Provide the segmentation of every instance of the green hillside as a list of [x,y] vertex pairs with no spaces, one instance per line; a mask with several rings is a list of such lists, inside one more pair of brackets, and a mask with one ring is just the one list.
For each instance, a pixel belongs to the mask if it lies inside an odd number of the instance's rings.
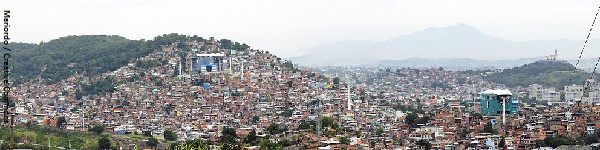
[[[134,61],[140,57],[147,56],[161,46],[176,43],[178,48],[188,51],[192,49],[184,42],[197,41],[216,46],[221,49],[245,50],[251,48],[248,45],[226,39],[217,40],[212,37],[206,40],[201,37],[182,35],[173,33],[158,36],[151,40],[130,40],[120,36],[93,35],[69,36],[38,44],[18,43],[12,43],[8,45],[12,50],[9,62],[11,70],[11,81],[18,85],[29,81],[38,79],[47,84],[56,83],[67,78],[76,72],[83,73],[89,77],[103,73],[113,71],[126,64],[135,62],[140,70],[155,65],[160,65],[160,61]],[[113,147],[127,147],[131,144],[146,145],[148,137],[141,135],[112,135],[108,133],[99,134],[90,132],[84,132],[64,131],[54,127],[30,125],[26,126],[17,126],[14,133],[17,148],[47,149],[48,141],[54,147],[66,147],[70,144],[75,149],[97,149],[100,139],[109,139]],[[82,93],[95,95],[100,92],[109,92],[114,89],[114,83],[119,82],[111,77],[95,80],[82,85]],[[6,141],[0,144],[0,150],[8,147],[10,129],[0,127],[0,141]],[[173,142],[161,140],[159,142],[165,145]],[[201,46],[200,51],[207,50],[207,47]],[[185,57],[182,51],[178,56]],[[80,92],[78,88],[76,93]]]
[[[234,42],[228,39],[215,40],[214,38],[204,39],[196,35],[191,36],[172,33],[158,36],[151,40],[130,40],[120,36],[96,35],[69,36],[37,44],[17,43],[12,43],[8,46],[12,49],[10,62],[11,72],[11,81],[16,84],[20,84],[35,79],[41,79],[44,83],[51,84],[67,78],[76,72],[81,73],[85,72],[87,76],[92,76],[107,72],[112,71],[133,61],[137,58],[149,55],[153,51],[160,48],[161,45],[168,45],[176,43],[180,49],[191,50],[186,46],[185,42],[195,40],[201,42],[214,41],[218,42],[221,48],[234,49],[238,50],[251,48],[244,43]],[[205,47],[200,47],[200,51],[206,49]]]
[[[524,65],[519,67],[515,67],[510,69],[506,69],[501,72],[491,74],[486,76],[487,79],[494,82],[504,84],[510,87],[514,87],[519,86],[525,87],[532,84],[538,84],[555,87],[558,89],[563,89],[565,85],[577,84],[581,85],[585,83],[585,80],[589,78],[591,74],[581,70],[577,70],[574,66],[566,62],[558,61],[538,61],[533,63]],[[573,74],[573,70],[576,70],[575,74]]]
[[81,73],[85,71],[88,75],[94,75],[117,69],[117,68],[126,64],[138,57],[145,56],[152,52],[157,46],[141,40],[129,40],[123,37],[117,36],[93,35],[86,35],[82,36],[67,36],[44,43],[36,44],[13,44],[9,45],[15,50],[12,53],[11,68],[13,81],[17,84],[39,77],[46,83],[52,84],[68,77],[76,72]]
[[[15,140],[19,143],[23,144],[15,144],[16,148],[26,148],[43,149],[47,149],[48,142],[50,142],[50,145],[60,147],[68,147],[71,143],[71,147],[77,149],[93,149],[99,146],[97,142],[102,136],[109,136],[91,133],[76,133],[64,131],[54,128],[46,128],[38,126],[19,126],[15,128]],[[0,140],[3,140],[7,142],[0,144],[0,149],[6,149],[8,146],[8,141],[10,141],[10,128],[0,128]]]

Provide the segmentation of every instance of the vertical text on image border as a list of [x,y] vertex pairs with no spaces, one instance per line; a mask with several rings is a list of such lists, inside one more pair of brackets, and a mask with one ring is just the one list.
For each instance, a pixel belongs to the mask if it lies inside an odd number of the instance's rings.
[[4,61],[3,66],[3,90],[2,99],[4,102],[6,107],[4,109],[4,122],[6,123],[8,120],[8,115],[9,101],[8,94],[10,91],[9,81],[8,79],[10,71],[9,70],[9,63],[10,53],[8,52],[12,51],[10,48],[6,47],[9,43],[10,38],[8,33],[9,29],[10,26],[8,21],[10,17],[10,10],[4,10],[3,16],[4,20],[3,33],[3,45],[4,43],[3,49],[8,51],[3,54]]

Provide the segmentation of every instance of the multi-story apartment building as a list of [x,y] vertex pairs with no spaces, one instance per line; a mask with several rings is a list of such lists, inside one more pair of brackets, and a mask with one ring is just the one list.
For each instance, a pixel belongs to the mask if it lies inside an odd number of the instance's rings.
[[[517,97],[513,95],[510,91],[506,90],[488,90],[481,93],[480,94],[481,108],[481,112],[482,114],[493,115],[497,115],[502,114],[503,109],[503,105],[504,105],[506,113],[509,114],[515,114],[518,112],[519,106],[519,102]],[[502,104],[505,103],[507,104]]]
[[573,84],[575,85],[566,86],[564,87],[565,93],[565,101],[572,102],[576,101],[577,100],[581,100],[581,99],[583,95],[583,89],[584,89],[582,85],[577,85]]

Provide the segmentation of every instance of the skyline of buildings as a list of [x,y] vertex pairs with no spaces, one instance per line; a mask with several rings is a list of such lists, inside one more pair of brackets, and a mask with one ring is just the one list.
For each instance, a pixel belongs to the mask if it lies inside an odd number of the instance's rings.
[[[68,131],[86,131],[94,125],[103,124],[110,133],[117,135],[139,134],[150,131],[154,137],[162,140],[164,131],[174,131],[180,141],[196,139],[219,141],[223,128],[234,128],[239,137],[246,137],[251,129],[255,129],[258,136],[275,143],[284,139],[294,141],[299,146],[339,149],[368,149],[424,147],[415,143],[423,139],[434,148],[455,149],[483,149],[490,140],[497,146],[502,136],[506,137],[507,144],[517,149],[529,149],[537,146],[535,142],[546,138],[562,136],[579,138],[586,134],[592,134],[600,124],[595,123],[596,111],[600,109],[594,105],[566,113],[559,107],[552,107],[548,104],[561,104],[561,93],[552,88],[535,84],[524,88],[510,89],[502,85],[488,81],[480,76],[447,71],[440,68],[425,69],[365,67],[322,67],[322,71],[332,69],[337,71],[318,73],[284,65],[281,59],[264,51],[250,50],[238,51],[233,54],[229,50],[220,48],[214,43],[189,42],[190,46],[207,44],[222,52],[215,54],[208,51],[189,51],[171,46],[165,46],[149,55],[137,59],[137,61],[153,61],[164,60],[164,64],[144,70],[132,63],[100,76],[88,77],[78,73],[56,84],[46,85],[40,82],[30,82],[14,87],[17,117],[17,125],[57,126],[58,118],[63,117],[67,119],[64,129]],[[116,81],[126,81],[115,85],[115,91],[97,95],[84,95],[79,101],[72,91],[81,88],[81,84],[103,79],[109,76],[114,77]],[[509,126],[505,128],[496,125],[502,107],[498,99],[510,94],[507,117]],[[582,94],[582,85],[565,86],[565,97],[575,104],[577,95]],[[222,63],[222,70],[196,72],[193,67],[212,62],[216,56],[219,60],[212,63]],[[319,133],[316,127],[321,117],[330,117],[337,126],[324,126]],[[289,130],[282,133],[272,134],[267,130],[273,123]],[[182,58],[181,53],[193,56],[207,56],[207,61],[200,62],[192,57]],[[485,124],[495,122],[492,127],[498,134],[487,133]],[[537,104],[525,103],[521,100],[525,97],[536,98]],[[600,91],[597,82],[590,82],[595,92]],[[592,102],[598,96],[590,94],[587,102]],[[342,137],[352,139],[346,144],[340,142]],[[319,100],[323,101],[317,110],[313,104]],[[300,128],[303,123],[309,123],[309,130]],[[486,91],[495,89],[509,89],[508,91]],[[582,107],[571,105],[567,107]]]

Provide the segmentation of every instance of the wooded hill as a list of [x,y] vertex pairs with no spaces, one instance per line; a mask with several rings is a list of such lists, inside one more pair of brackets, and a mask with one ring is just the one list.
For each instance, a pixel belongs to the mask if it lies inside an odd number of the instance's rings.
[[8,45],[13,48],[12,56],[13,60],[10,60],[11,74],[12,81],[17,84],[31,80],[38,77],[46,83],[50,84],[58,82],[63,79],[67,78],[76,72],[83,73],[84,71],[89,75],[94,75],[117,69],[138,57],[148,55],[152,50],[157,48],[157,46],[141,40],[129,40],[123,37],[117,36],[91,35],[86,35],[82,36],[68,36],[53,40],[46,43],[34,44],[27,44],[21,43]]
[[[519,86],[526,87],[532,84],[539,84],[554,87],[558,89],[563,89],[565,85],[570,85],[574,84],[583,85],[586,80],[590,78],[591,74],[575,68],[574,66],[566,62],[560,61],[539,61],[532,63],[521,66],[503,70],[503,71],[497,73],[493,73],[484,77],[492,81],[498,83],[505,84],[506,86],[513,87]],[[594,79],[597,79],[598,75],[595,75]],[[574,74],[573,73],[574,70],[576,70]]]
[[[173,33],[158,36],[151,40],[130,40],[120,36],[96,35],[68,36],[37,44],[19,43],[12,43],[8,45],[12,50],[9,65],[11,70],[10,79],[14,84],[19,84],[36,79],[48,84],[56,83],[71,76],[76,72],[81,73],[85,73],[88,77],[115,70],[124,65],[135,62],[136,58],[147,56],[155,50],[159,49],[161,45],[169,45],[174,43],[178,43],[178,48],[189,49],[184,42],[195,40],[201,42],[209,40],[214,40],[212,37],[208,39],[204,39],[195,35],[190,36]],[[225,39],[215,40],[222,48],[235,49],[245,49],[250,47],[246,44],[242,44]]]

